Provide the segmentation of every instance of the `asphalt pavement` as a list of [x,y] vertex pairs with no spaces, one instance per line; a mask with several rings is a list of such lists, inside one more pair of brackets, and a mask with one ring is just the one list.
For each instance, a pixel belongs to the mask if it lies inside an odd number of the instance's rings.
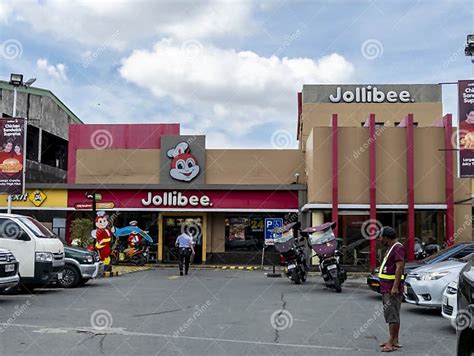
[[[83,288],[37,290],[34,295],[0,296],[0,355],[213,355],[380,355],[378,344],[387,338],[387,328],[383,318],[380,296],[367,289],[362,278],[350,280],[341,293],[325,289],[319,276],[310,276],[306,284],[294,286],[285,278],[267,278],[262,271],[216,270],[192,270],[189,276],[180,277],[173,269],[153,269],[95,281]],[[456,334],[448,322],[438,312],[404,304],[402,308],[401,342],[404,348],[394,353],[401,355],[454,355]]]

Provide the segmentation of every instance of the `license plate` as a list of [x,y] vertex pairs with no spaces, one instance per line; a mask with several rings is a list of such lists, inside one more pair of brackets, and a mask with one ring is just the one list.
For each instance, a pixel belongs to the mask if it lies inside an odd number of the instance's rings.
[[335,265],[330,265],[326,268],[329,270],[335,269],[338,267]]
[[289,266],[288,264],[288,269],[292,269],[297,267],[296,266],[295,264],[290,264]]
[[406,285],[404,285],[404,294],[408,294],[408,289]]
[[449,305],[447,296],[443,296],[442,304],[447,306]]
[[6,265],[5,266],[5,272],[13,272],[15,269],[15,265],[13,264],[8,264]]
[[58,279],[62,279],[63,277],[63,273],[61,272],[59,273],[58,274]]

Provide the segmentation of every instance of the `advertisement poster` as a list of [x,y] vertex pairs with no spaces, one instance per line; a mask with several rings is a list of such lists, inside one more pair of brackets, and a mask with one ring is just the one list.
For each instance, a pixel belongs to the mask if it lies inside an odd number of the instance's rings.
[[460,177],[466,177],[464,178],[474,177],[474,80],[465,80],[463,81],[459,81],[458,85],[459,107],[459,120],[458,124],[459,134],[458,133],[459,141],[459,173]]
[[0,119],[0,193],[7,194],[22,194],[24,189],[24,161],[25,119]]
[[243,219],[241,218],[231,218],[230,220],[229,233],[229,241],[241,240],[245,240],[245,223]]

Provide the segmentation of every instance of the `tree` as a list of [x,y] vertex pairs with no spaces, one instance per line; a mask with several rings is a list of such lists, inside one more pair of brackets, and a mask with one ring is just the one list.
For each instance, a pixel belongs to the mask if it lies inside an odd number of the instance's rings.
[[71,227],[71,234],[72,244],[83,247],[87,247],[91,242],[91,232],[94,228],[91,220],[83,218],[77,218],[72,222]]

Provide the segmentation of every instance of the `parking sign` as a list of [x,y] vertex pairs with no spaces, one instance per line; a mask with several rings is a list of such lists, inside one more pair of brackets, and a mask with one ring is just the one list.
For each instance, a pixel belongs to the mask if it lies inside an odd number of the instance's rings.
[[279,237],[282,233],[273,233],[274,229],[283,227],[283,219],[281,218],[265,218],[265,245],[273,245],[274,243],[274,239]]

